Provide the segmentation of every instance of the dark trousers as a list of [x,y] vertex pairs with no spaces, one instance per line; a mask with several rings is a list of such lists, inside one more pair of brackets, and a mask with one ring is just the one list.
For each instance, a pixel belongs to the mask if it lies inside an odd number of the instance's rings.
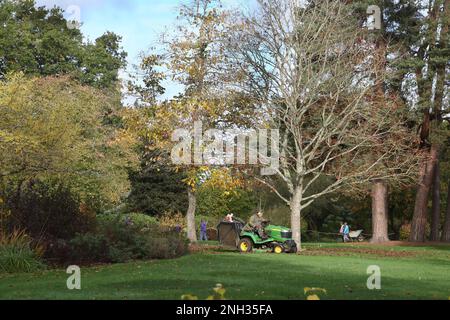
[[266,232],[265,234],[264,228],[260,227],[257,227],[256,230],[256,232],[261,239],[263,239],[263,240],[268,238]]

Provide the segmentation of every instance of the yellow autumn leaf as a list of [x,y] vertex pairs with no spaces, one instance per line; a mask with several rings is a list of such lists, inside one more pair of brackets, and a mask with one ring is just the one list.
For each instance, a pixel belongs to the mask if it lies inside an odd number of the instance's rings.
[[223,296],[225,295],[226,290],[222,287],[218,287],[214,288],[214,290],[218,295]]
[[321,292],[327,294],[327,290],[322,288],[315,288],[305,287],[304,290],[305,296],[307,293],[314,292]]
[[193,301],[198,300],[198,297],[197,296],[189,295],[184,295],[180,298],[183,300],[189,301]]
[[307,297],[307,300],[320,300],[320,298],[316,295],[311,295]]
[[317,292],[322,292],[326,294],[327,294],[327,290],[322,288],[312,288],[312,291]]

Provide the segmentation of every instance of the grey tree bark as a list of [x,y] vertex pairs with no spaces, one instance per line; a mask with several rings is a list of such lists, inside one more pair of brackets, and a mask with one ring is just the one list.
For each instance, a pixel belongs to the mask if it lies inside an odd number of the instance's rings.
[[293,240],[296,242],[298,250],[301,250],[302,243],[301,242],[301,209],[302,193],[302,189],[301,187],[297,187],[291,199],[290,205],[291,215],[291,226],[293,234]]
[[196,229],[195,216],[197,201],[195,193],[190,189],[188,191],[188,199],[189,205],[186,217],[187,223],[187,237],[190,242],[197,242],[197,234]]
[[385,181],[378,180],[374,182],[372,192],[372,231],[373,235],[371,241],[373,243],[381,243],[389,241],[388,230],[388,187]]

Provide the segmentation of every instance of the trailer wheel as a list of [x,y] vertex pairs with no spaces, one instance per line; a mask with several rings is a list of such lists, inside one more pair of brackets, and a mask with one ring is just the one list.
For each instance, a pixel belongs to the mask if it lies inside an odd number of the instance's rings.
[[239,248],[240,252],[244,253],[248,253],[252,252],[253,248],[253,244],[251,240],[247,238],[243,238],[239,243]]

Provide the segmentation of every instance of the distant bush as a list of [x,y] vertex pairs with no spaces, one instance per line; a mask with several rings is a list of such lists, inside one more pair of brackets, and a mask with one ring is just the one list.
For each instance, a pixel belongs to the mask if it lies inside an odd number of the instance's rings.
[[183,229],[186,227],[186,220],[184,216],[180,213],[175,214],[167,213],[166,213],[161,216],[160,216],[158,221],[159,221],[160,226],[165,230],[173,230],[179,227]]
[[221,187],[214,184],[206,183],[199,187],[197,191],[197,211],[198,215],[209,216],[223,219],[227,214],[232,213],[244,220],[247,220],[257,208],[259,201],[253,191],[237,187],[231,192]]
[[109,256],[109,244],[107,238],[102,234],[95,234],[89,233],[87,234],[81,234],[72,239],[66,247],[68,250],[68,257],[67,257],[70,262],[81,264],[87,264],[92,262],[96,262],[101,263],[110,261]]
[[97,216],[97,220],[99,224],[111,222],[119,223],[130,224],[142,229],[149,228],[153,227],[158,224],[157,218],[145,214],[139,213],[130,213],[128,214],[102,214]]
[[23,231],[15,231],[8,235],[5,233],[0,233],[0,273],[24,273],[33,272],[46,268],[40,257],[42,251],[38,246],[33,246],[32,241]]
[[158,221],[156,217],[154,217],[141,213],[132,213],[127,215],[131,222],[135,225],[140,228],[149,228],[153,227],[158,224]]
[[132,260],[169,259],[179,257],[188,253],[188,245],[187,240],[178,233],[161,231],[157,225],[148,223],[144,229],[140,222],[131,223],[120,218],[116,217],[116,219],[103,219],[100,223],[95,233],[91,233],[81,234],[77,236],[68,243],[68,249],[70,253],[68,259],[72,263],[82,264],[99,263],[120,263]]
[[[409,223],[405,223],[407,224],[402,225],[400,229],[400,231],[399,240],[404,241],[408,241],[410,237],[411,231],[411,224]],[[427,223],[425,228],[425,233],[426,235],[430,234],[431,230],[431,227],[429,223]]]
[[401,241],[405,241],[409,239],[411,231],[411,224],[405,224],[401,226],[400,231],[400,238],[399,238]]
[[48,181],[47,182],[37,180],[28,184],[22,188],[20,196],[13,196],[12,191],[4,205],[6,210],[10,212],[10,216],[5,223],[8,230],[20,229],[27,230],[27,234],[35,239],[43,239],[49,241],[55,239],[71,239],[78,233],[84,233],[92,230],[95,226],[95,213],[82,203],[79,197],[66,185]]

